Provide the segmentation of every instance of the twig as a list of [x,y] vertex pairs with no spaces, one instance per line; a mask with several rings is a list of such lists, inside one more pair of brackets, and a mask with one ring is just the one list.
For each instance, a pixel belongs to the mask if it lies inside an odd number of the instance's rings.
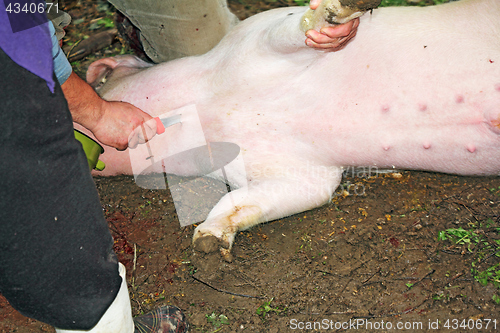
[[68,52],[67,53],[66,57],[69,59],[70,56],[74,56],[71,53],[76,46],[82,41],[84,40],[82,39],[78,40],[75,44],[74,43]]
[[465,274],[463,272],[459,272],[461,273],[457,273],[454,277],[453,276],[449,282],[450,283],[454,281],[456,279],[462,276],[463,275]]
[[309,313],[305,312],[298,312],[299,314],[308,315],[338,315],[351,314],[355,314],[356,312],[357,311],[349,310],[348,311],[338,312],[328,312],[324,313],[314,312]]
[[[230,272],[233,275],[237,278],[244,280],[246,283],[250,285],[256,289],[259,289],[260,287],[255,285],[248,276],[244,273],[239,271],[235,272],[231,269]],[[235,286],[237,286],[236,284]],[[239,274],[236,274],[237,273]]]
[[500,251],[500,249],[495,252],[486,257],[482,260],[483,262],[490,258],[491,257],[499,253]]
[[134,245],[134,254],[133,263],[132,280],[132,287],[135,291],[135,286],[136,272],[137,254],[137,248],[135,242]]
[[409,291],[409,290],[422,281],[430,275],[434,273],[436,271],[434,268],[433,270],[429,272],[421,278],[416,282],[410,286],[408,287],[407,285],[407,290],[402,293],[405,293]]
[[[139,309],[139,313],[143,313],[144,311],[142,307],[140,302],[134,297],[135,298],[131,298],[138,304]],[[135,297],[135,294],[134,295]]]
[[[332,273],[327,271],[320,270],[316,270],[316,272],[318,272],[324,274],[335,276],[339,276],[340,275],[336,273]],[[345,276],[340,276],[343,277],[347,277],[347,275]]]
[[363,281],[362,282],[363,285],[367,283],[370,280],[381,271],[381,270],[380,266],[377,271],[378,272],[373,273],[373,274]]
[[345,285],[341,291],[340,290],[340,294],[341,294],[345,291],[347,287],[354,279],[355,278],[351,278]]
[[223,326],[221,326],[221,327],[210,333],[216,333],[222,330],[223,328]]
[[[265,253],[265,252],[257,256],[248,258],[240,261],[242,263],[243,263],[250,260],[254,260],[261,257],[268,255],[270,253]],[[255,252],[262,252],[259,250],[257,251]]]
[[[430,279],[430,277],[419,278],[417,277],[402,277],[398,278],[391,279],[393,280],[417,280]],[[390,281],[392,280],[387,280]]]
[[475,211],[474,213],[470,207],[469,207],[464,203],[460,201],[457,200],[452,203],[454,203],[465,208],[472,216],[476,221],[476,222],[479,221],[477,217],[476,216]]
[[248,295],[235,293],[228,291],[223,290],[215,287],[197,278],[192,275],[191,277],[198,282],[199,282],[219,292],[225,293],[236,296],[251,298],[261,299],[265,299],[265,297],[255,296]]

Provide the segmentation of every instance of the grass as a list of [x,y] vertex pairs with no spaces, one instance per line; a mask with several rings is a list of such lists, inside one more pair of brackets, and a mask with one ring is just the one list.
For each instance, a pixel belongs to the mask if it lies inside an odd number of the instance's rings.
[[219,314],[218,316],[216,312],[212,312],[210,315],[206,315],[207,321],[207,322],[212,324],[214,328],[222,328],[222,325],[229,325],[230,323],[228,317],[223,314]]
[[279,307],[273,308],[272,306],[271,308],[271,303],[274,299],[275,298],[271,298],[271,300],[263,304],[256,310],[256,314],[263,317],[262,318],[264,321],[265,319],[267,314],[271,313],[272,312],[279,314],[282,312],[286,312],[287,309],[280,310]]
[[458,228],[452,228],[439,232],[438,240],[451,243],[455,246],[463,248],[464,251],[474,256],[471,266],[471,273],[475,280],[484,286],[491,284],[496,287],[497,293],[492,298],[495,303],[500,304],[500,263],[498,258],[500,258],[500,239],[497,238],[500,236],[500,227],[498,222],[489,219],[484,222],[473,223],[469,224],[470,229]]

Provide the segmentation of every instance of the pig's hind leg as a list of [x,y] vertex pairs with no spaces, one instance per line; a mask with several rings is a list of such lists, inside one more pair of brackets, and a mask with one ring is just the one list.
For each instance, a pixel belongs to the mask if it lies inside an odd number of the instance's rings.
[[332,194],[341,181],[342,169],[333,167],[321,167],[323,172],[313,172],[309,174],[295,175],[278,179],[268,179],[260,181],[254,181],[247,186],[229,193],[223,197],[210,213],[206,220],[195,229],[193,240],[195,250],[207,253],[213,252],[219,249],[224,259],[231,261],[231,249],[237,232],[247,229],[255,225],[311,209],[327,203],[330,199]]
[[342,24],[361,16],[367,11],[375,8],[379,6],[382,0],[323,0],[315,10],[309,9],[303,16],[301,24],[301,29],[304,31],[311,29],[319,30],[325,23],[334,24]]

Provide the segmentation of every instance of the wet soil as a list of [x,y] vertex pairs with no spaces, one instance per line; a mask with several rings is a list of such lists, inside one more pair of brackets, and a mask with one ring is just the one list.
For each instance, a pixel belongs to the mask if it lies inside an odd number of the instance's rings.
[[[134,316],[166,304],[172,304],[181,308],[189,318],[192,332],[281,332],[308,327],[334,331],[354,330],[353,323],[361,332],[380,332],[395,331],[398,324],[407,332],[496,332],[500,325],[499,305],[492,299],[500,295],[499,289],[490,282],[486,286],[476,281],[471,273],[471,265],[485,250],[484,245],[438,241],[439,233],[449,228],[474,230],[494,248],[475,265],[481,270],[500,262],[494,251],[498,251],[500,208],[500,177],[466,177],[424,172],[397,172],[388,174],[346,174],[340,187],[330,203],[322,207],[268,223],[238,234],[235,243],[232,262],[226,262],[218,255],[204,255],[194,252],[191,242],[194,226],[180,228],[170,190],[151,190],[138,187],[132,177],[94,178],[120,261],[125,264]],[[22,316],[14,310],[0,296],[0,332],[54,332],[49,326]],[[274,5],[284,5],[294,1],[230,1],[231,9],[242,18]]]

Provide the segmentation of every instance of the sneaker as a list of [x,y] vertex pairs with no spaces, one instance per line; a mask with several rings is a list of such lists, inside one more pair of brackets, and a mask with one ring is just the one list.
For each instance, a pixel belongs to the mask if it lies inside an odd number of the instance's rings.
[[189,325],[185,316],[180,309],[174,306],[163,306],[145,315],[134,318],[135,329],[134,333],[184,333],[188,331]]

